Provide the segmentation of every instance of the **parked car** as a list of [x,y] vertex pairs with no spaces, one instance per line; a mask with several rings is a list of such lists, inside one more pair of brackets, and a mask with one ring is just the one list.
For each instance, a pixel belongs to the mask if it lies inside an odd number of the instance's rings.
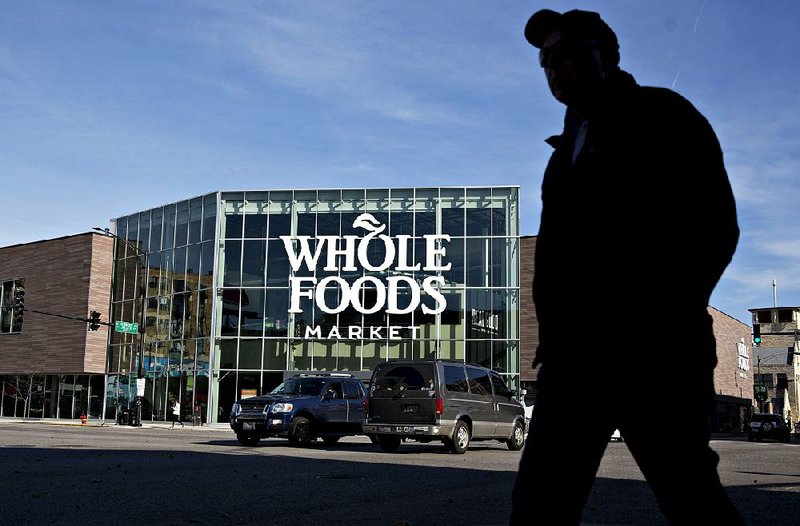
[[790,442],[790,428],[782,416],[773,414],[761,413],[752,414],[751,422],[748,431],[748,440],[751,441],[765,439],[774,439],[783,442]]
[[234,403],[231,411],[230,425],[242,445],[256,445],[262,437],[286,437],[292,445],[307,446],[319,437],[328,445],[334,444],[343,436],[360,434],[365,412],[366,389],[361,381],[349,374],[339,373],[302,373],[287,379],[267,395],[240,399]]
[[367,416],[362,430],[376,441],[383,451],[396,451],[403,440],[408,439],[424,442],[439,440],[455,453],[462,454],[466,452],[471,441],[494,440],[505,442],[510,450],[518,450],[523,447],[526,429],[524,408],[515,398],[498,373],[485,367],[443,360],[425,361],[391,361],[380,364],[373,371],[367,403]]

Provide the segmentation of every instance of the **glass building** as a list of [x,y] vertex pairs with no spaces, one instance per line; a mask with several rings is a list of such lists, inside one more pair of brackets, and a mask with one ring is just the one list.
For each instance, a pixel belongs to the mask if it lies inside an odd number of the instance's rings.
[[168,402],[179,399],[185,417],[198,410],[205,422],[225,422],[236,397],[266,393],[295,371],[347,371],[366,380],[375,364],[390,359],[449,358],[493,367],[514,388],[519,387],[519,187],[444,187],[426,188],[355,189],[218,192],[118,218],[113,222],[117,237],[127,240],[116,245],[112,307],[113,321],[144,322],[144,345],[140,347],[139,334],[113,333],[108,351],[106,418],[113,418],[118,408],[131,406],[137,394],[136,377],[145,376],[142,419],[167,420]]

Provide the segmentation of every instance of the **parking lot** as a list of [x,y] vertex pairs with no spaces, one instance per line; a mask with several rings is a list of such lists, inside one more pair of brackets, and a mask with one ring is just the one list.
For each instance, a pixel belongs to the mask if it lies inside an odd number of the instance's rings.
[[[403,443],[397,453],[383,453],[364,436],[348,437],[332,448],[318,442],[310,448],[292,448],[284,439],[265,439],[256,447],[242,447],[226,427],[170,429],[163,425],[138,428],[111,425],[102,427],[1,421],[0,430],[0,488],[3,522],[17,524],[106,524],[116,522],[174,524],[287,524],[409,525],[464,524],[491,525],[507,523],[510,493],[520,454],[497,442],[475,443],[465,455],[450,454],[439,444]],[[721,457],[720,475],[749,524],[796,524],[800,494],[800,443],[748,442],[743,438],[712,442]],[[663,524],[653,498],[623,443],[610,443],[583,520],[588,523],[637,524]]]

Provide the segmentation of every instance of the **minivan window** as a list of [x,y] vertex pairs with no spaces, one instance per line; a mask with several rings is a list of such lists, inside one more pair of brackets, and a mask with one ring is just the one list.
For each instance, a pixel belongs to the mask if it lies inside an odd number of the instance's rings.
[[463,366],[453,365],[443,365],[445,387],[447,391],[454,392],[467,392],[468,388]]
[[432,364],[418,364],[413,366],[407,365],[392,365],[380,367],[376,372],[373,382],[373,392],[392,391],[396,391],[401,389],[410,391],[428,389],[429,381],[434,377]]
[[505,397],[512,397],[512,392],[508,388],[500,376],[496,373],[493,372],[490,374],[492,383],[494,387],[494,391],[496,396]]
[[492,395],[492,389],[488,371],[471,367],[467,367],[470,391],[474,394],[479,395]]

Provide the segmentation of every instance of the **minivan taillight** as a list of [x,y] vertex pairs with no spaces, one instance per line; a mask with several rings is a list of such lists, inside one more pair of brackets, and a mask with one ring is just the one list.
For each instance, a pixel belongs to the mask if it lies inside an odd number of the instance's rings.
[[436,401],[436,414],[439,415],[443,414],[444,404],[443,398],[437,396]]
[[366,415],[368,413],[369,407],[369,403],[368,398],[365,397],[363,403],[363,407]]

